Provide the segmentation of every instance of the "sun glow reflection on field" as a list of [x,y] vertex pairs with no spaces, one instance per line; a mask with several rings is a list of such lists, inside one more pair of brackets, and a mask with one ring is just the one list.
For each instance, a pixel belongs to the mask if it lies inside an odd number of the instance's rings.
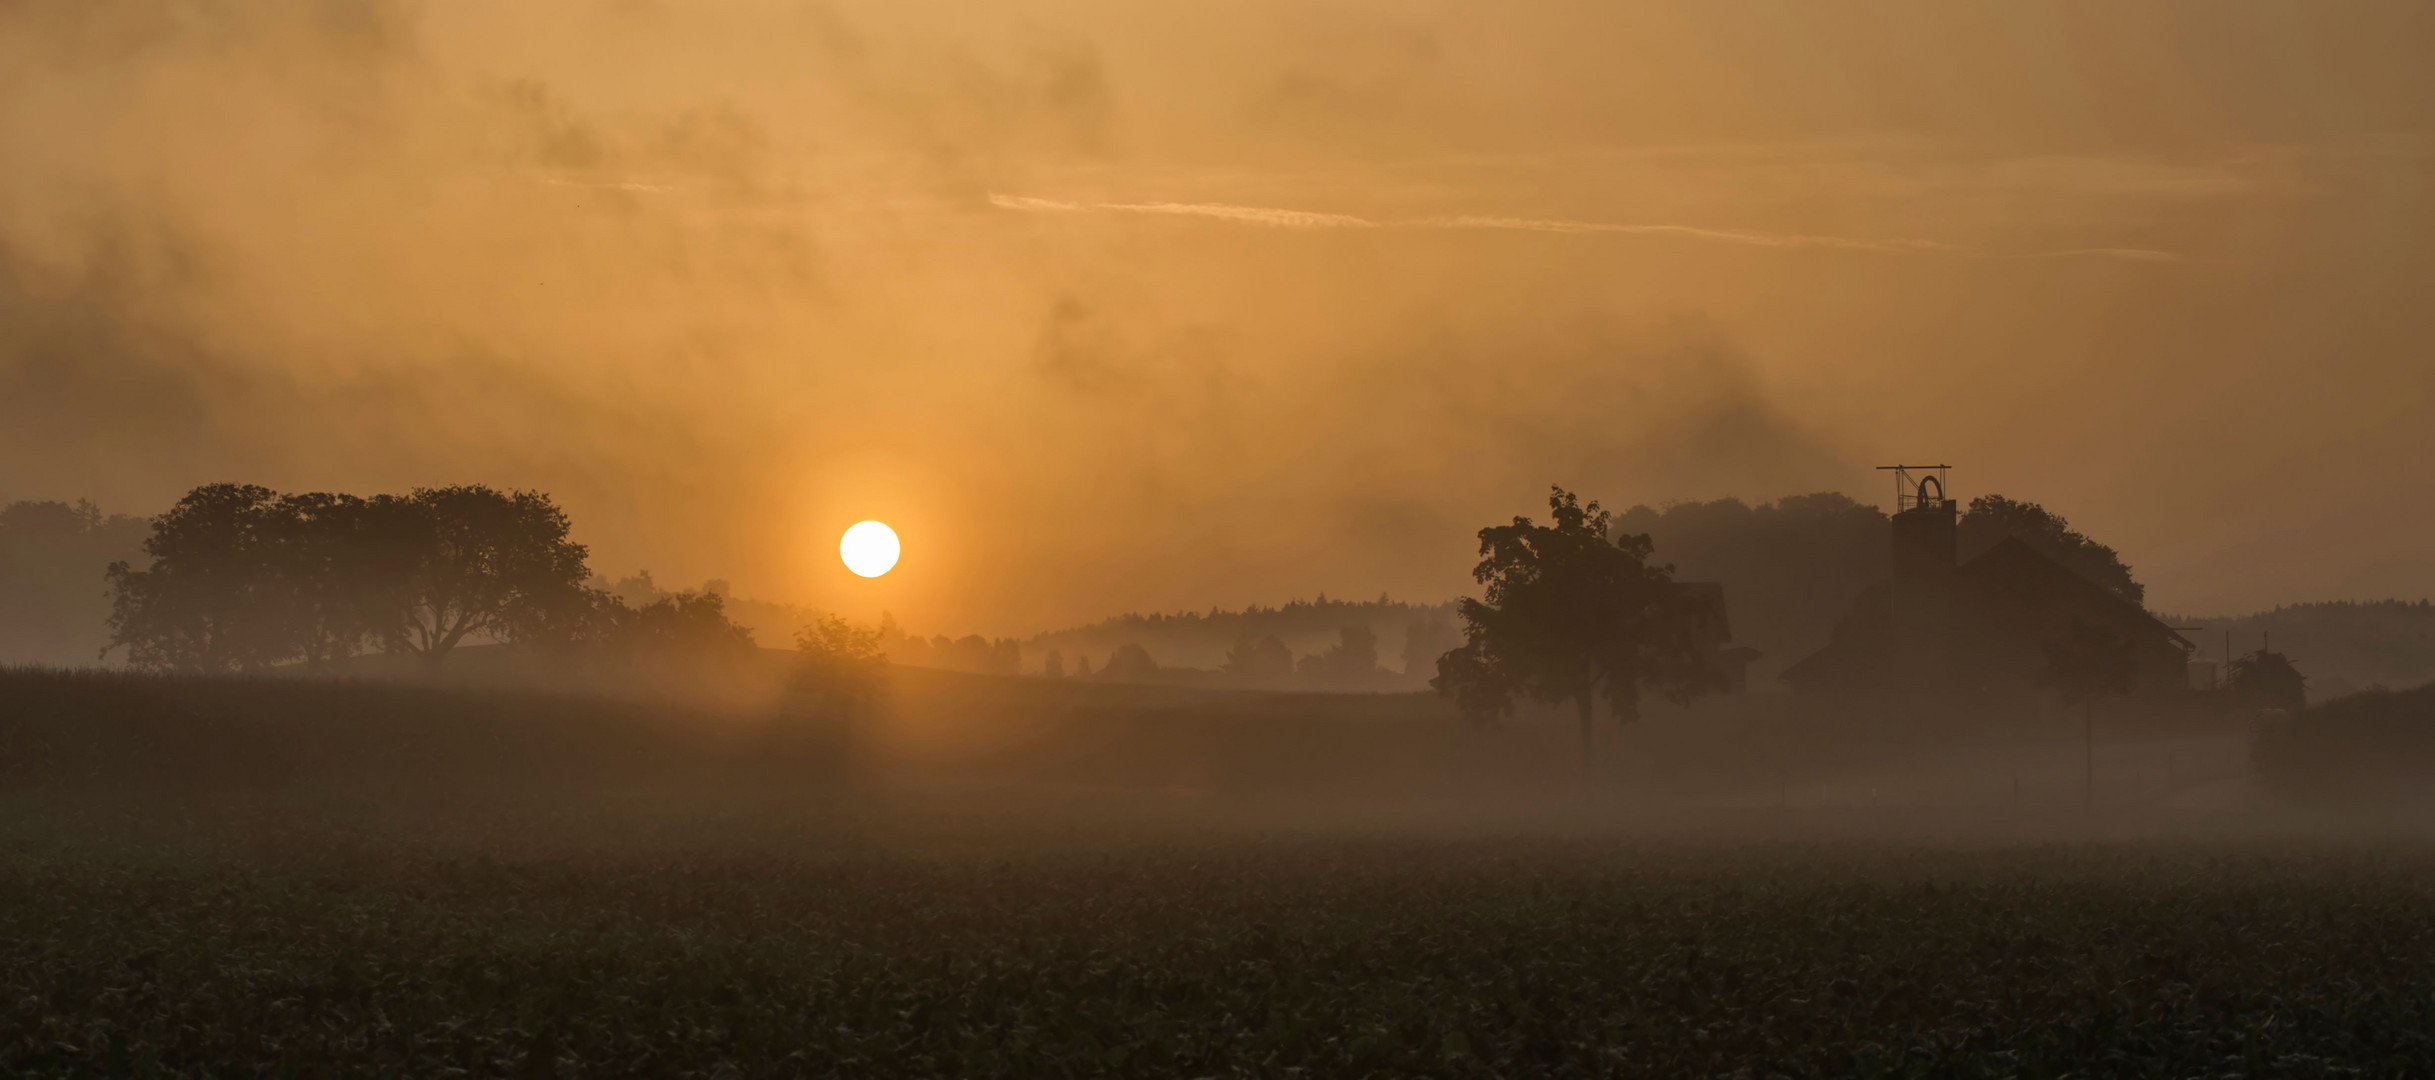
[[840,541],[840,554],[844,563],[853,573],[866,578],[875,578],[885,574],[897,564],[901,551],[899,539],[890,526],[875,520],[864,520],[850,527]]

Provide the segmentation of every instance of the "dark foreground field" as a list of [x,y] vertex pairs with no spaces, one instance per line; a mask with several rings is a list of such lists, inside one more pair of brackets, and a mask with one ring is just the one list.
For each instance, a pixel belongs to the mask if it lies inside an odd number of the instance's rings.
[[[0,676],[0,1075],[793,1076],[2201,1076],[2435,1076],[2435,848],[2389,829],[2383,841],[2329,839],[2324,824],[2132,806],[1707,804],[1699,813],[1618,799],[1568,766],[1538,786],[1562,793],[1520,803],[1474,789],[1390,813],[1364,800],[1440,774],[1413,764],[1387,789],[1336,781],[1406,722],[1357,714],[1338,726],[1289,701],[1258,718],[1098,711],[1086,734],[1035,735],[1022,773],[909,773],[856,742],[617,702],[345,687]],[[1221,744],[1241,762],[1217,771],[1182,768]],[[1189,740],[1108,735],[1191,722]],[[1249,768],[1273,756],[1300,762],[1292,774]]]
[[796,830],[764,821],[701,835],[490,851],[335,837],[141,849],[19,843],[0,876],[0,1074],[196,1074],[962,1076],[1738,1075],[2079,1076],[2430,1075],[2435,1064],[2435,863],[2423,851],[2103,848],[1968,853],[1760,846],[1721,851],[1591,840],[1218,839],[923,850],[780,838]]

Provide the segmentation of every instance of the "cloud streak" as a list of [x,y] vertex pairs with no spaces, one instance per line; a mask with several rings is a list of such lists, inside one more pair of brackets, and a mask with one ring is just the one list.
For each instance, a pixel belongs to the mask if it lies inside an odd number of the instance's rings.
[[[1084,202],[990,193],[987,200],[998,209],[1031,213],[1113,213],[1200,217],[1247,225],[1294,229],[1513,231],[1573,235],[1647,235],[1753,247],[1830,249],[1902,254],[1986,255],[1954,244],[1922,239],[1872,239],[1711,228],[1674,224],[1638,224],[1476,215],[1377,220],[1344,214],[1220,203],[1148,202],[1140,203]],[[2030,253],[2012,257],[2029,258],[2095,257],[2140,262],[2179,262],[2182,256],[2166,251],[2118,247],[2094,247]]]

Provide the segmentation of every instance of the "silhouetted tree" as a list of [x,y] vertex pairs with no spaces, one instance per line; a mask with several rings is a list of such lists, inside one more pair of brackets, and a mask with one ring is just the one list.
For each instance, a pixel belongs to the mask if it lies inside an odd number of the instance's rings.
[[287,600],[278,577],[276,550],[281,539],[275,491],[255,485],[213,484],[193,489],[168,511],[153,520],[153,534],[142,545],[153,562],[144,570],[133,570],[128,562],[113,562],[106,571],[112,598],[109,647],[125,647],[130,664],[138,668],[211,672],[258,670],[296,655],[296,640],[284,622]]
[[1322,685],[1356,688],[1375,684],[1380,673],[1375,633],[1367,626],[1356,625],[1340,628],[1339,641],[1323,652],[1303,657],[1298,665],[1298,672],[1306,679]]
[[1993,493],[1974,498],[1959,521],[1958,548],[1964,561],[1987,550],[2009,536],[2084,578],[2111,591],[2134,604],[2144,604],[2144,590],[2115,550],[2071,529],[2067,520],[2035,503],[2014,501]]
[[797,650],[806,667],[825,673],[853,673],[874,671],[887,663],[880,650],[881,630],[859,628],[840,616],[831,615],[800,630],[797,635]]
[[727,619],[724,597],[716,592],[670,594],[642,607],[618,611],[615,641],[624,651],[670,657],[720,657],[750,656],[758,649],[751,631]]
[[1066,673],[1063,655],[1060,651],[1052,649],[1048,651],[1044,661],[1043,674],[1046,678],[1054,680],[1063,679]]
[[2262,649],[2256,652],[2234,660],[2228,668],[2227,685],[2237,697],[2255,707],[2276,708],[2296,712],[2306,707],[2306,678],[2286,655]]
[[1236,678],[1251,682],[1266,683],[1279,682],[1293,674],[1295,663],[1290,650],[1274,635],[1253,636],[1247,633],[1239,638],[1227,655],[1223,670]]
[[799,630],[796,637],[799,660],[798,683],[832,708],[851,710],[858,708],[876,692],[879,677],[888,660],[882,650],[882,628],[859,628],[840,616],[830,615]]
[[480,635],[511,640],[561,640],[588,624],[598,606],[592,590],[585,588],[587,548],[568,539],[569,519],[545,494],[527,491],[502,493],[480,485],[418,490],[406,498],[373,500],[377,509],[405,546],[401,557],[406,567],[383,637],[393,649],[418,656],[435,673],[446,655],[469,637]]
[[1100,678],[1110,681],[1148,681],[1154,679],[1158,672],[1158,665],[1143,647],[1135,643],[1126,643],[1113,651],[1100,671]]
[[382,513],[367,501],[350,495],[309,493],[282,495],[267,510],[279,619],[299,656],[310,669],[357,653],[386,621],[397,599],[396,586],[403,581],[409,555],[399,536],[382,528]]
[[1647,535],[1608,536],[1609,514],[1558,487],[1550,494],[1551,524],[1542,527],[1523,517],[1479,532],[1481,560],[1473,576],[1486,587],[1484,601],[1465,597],[1460,606],[1467,642],[1439,659],[1434,688],[1457,701],[1468,715],[1485,722],[1510,714],[1519,695],[1551,702],[1572,701],[1578,710],[1585,765],[1589,759],[1595,697],[1604,694],[1614,715],[1626,724],[1637,720],[1642,689],[1654,689],[1679,702],[1726,687],[1726,679],[1700,641],[1709,613],[1673,581],[1670,567],[1647,564],[1652,545]]
[[988,640],[977,634],[969,634],[964,637],[950,641],[939,649],[942,666],[955,670],[974,672],[985,672],[989,669],[991,646]]
[[1734,637],[1782,664],[1798,659],[1831,637],[1835,626],[1867,587],[1886,579],[1890,526],[1886,513],[1840,493],[1819,492],[1748,505],[1737,499],[1678,502],[1659,509],[1638,505],[1618,515],[1609,527],[1614,534],[1648,533],[1654,543],[1652,556],[1676,567],[1676,580],[1724,582]]
[[2089,621],[2075,618],[2065,636],[2042,643],[2047,662],[2039,681],[2055,689],[2067,704],[2079,704],[2084,714],[2084,799],[2093,803],[2093,707],[2100,697],[2130,693],[2135,684],[2138,661],[2126,640]]
[[615,661],[625,670],[695,668],[712,659],[738,660],[754,654],[751,632],[727,619],[724,598],[716,593],[660,594],[645,572],[618,585],[639,599],[630,605],[613,591],[588,587],[583,546],[567,540],[567,518],[544,495],[464,486],[367,499],[326,493],[280,495],[260,486],[223,484],[198,487],[153,523],[150,567],[138,572],[122,561],[110,566],[112,644],[126,647],[135,666],[206,671],[253,670],[298,659],[314,668],[355,653],[376,637],[394,651],[418,654],[431,669],[464,640],[477,637],[551,651],[568,661]]

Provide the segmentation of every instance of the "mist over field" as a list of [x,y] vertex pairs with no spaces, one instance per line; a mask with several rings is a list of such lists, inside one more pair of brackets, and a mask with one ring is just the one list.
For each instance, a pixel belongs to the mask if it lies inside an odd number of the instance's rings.
[[2435,485],[2435,13],[2413,0],[1766,4],[1736,0],[1265,0],[1201,7],[1090,0],[534,0],[0,0],[0,1076],[2406,1076],[2435,1074]]

